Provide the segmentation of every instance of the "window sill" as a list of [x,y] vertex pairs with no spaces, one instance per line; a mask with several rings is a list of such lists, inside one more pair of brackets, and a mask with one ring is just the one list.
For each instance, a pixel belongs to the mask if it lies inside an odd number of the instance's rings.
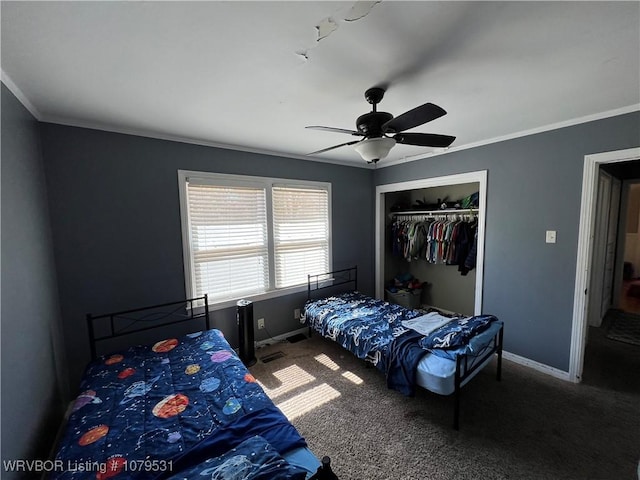
[[[209,312],[213,311],[220,310],[236,306],[237,302],[242,299],[254,302],[290,295],[307,291],[307,285],[296,285],[298,286],[289,287],[270,291],[258,294],[248,296],[240,297],[236,299],[209,303]],[[204,310],[201,306],[195,311]]]

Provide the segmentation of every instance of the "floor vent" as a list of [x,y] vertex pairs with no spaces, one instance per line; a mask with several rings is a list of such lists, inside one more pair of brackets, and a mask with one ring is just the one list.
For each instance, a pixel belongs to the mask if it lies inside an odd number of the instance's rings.
[[271,354],[260,357],[260,361],[263,363],[267,363],[280,358],[284,357],[285,355],[282,351],[278,351]]

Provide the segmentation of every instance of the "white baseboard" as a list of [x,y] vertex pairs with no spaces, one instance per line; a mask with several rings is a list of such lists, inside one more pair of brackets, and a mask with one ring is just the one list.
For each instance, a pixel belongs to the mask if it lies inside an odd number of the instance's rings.
[[279,335],[255,342],[256,348],[260,348],[267,345],[274,343],[280,342],[285,340],[289,337],[298,334],[304,334],[308,336],[308,327],[304,327],[299,329]]
[[569,373],[547,365],[532,360],[503,350],[503,358],[513,362],[533,369],[554,377],[566,381],[571,381]]

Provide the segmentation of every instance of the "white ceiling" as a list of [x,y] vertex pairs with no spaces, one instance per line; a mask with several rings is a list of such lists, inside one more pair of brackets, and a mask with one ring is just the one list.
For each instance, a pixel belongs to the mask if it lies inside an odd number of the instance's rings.
[[[2,2],[2,79],[39,120],[184,141],[366,166],[351,146],[311,157],[306,153],[355,139],[350,135],[304,129],[308,124],[354,129],[356,117],[371,110],[363,95],[366,88],[383,83],[390,85],[379,109],[397,115],[429,101],[443,107],[449,114],[411,131],[455,135],[454,150],[554,127],[640,109],[640,2],[400,2],[387,0],[380,2],[27,2]],[[379,167],[440,153],[442,149],[397,145]]]

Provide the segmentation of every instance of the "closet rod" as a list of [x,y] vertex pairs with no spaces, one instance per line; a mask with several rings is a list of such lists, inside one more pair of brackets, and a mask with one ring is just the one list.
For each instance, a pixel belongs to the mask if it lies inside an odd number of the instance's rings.
[[448,215],[452,214],[465,215],[478,215],[478,209],[441,209],[439,210],[418,210],[398,212],[392,212],[388,215],[392,218],[396,216],[428,215]]
[[477,213],[478,209],[471,208],[469,209],[447,209],[425,210],[413,210],[394,212],[389,213],[395,215],[426,214],[436,214],[445,213],[443,214],[452,213],[461,213],[470,214]]

